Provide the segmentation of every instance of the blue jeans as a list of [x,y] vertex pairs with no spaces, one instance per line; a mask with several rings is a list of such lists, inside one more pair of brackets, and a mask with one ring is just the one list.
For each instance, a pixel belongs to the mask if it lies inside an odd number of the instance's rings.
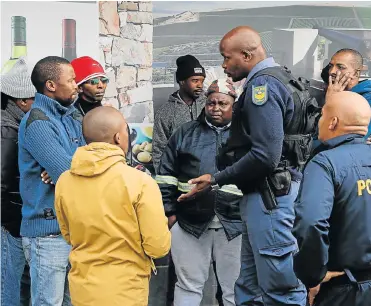
[[295,218],[294,211],[294,204],[300,185],[298,182],[292,182],[290,193],[285,196],[277,197],[278,207],[271,211],[267,211],[259,193],[251,193],[244,196],[240,203],[240,209],[243,222],[243,228],[241,254],[241,265],[240,274],[235,286],[235,296],[236,306],[248,305],[271,306],[291,305],[302,306],[306,306],[306,290],[304,285],[299,281],[294,272],[293,267],[293,255],[298,249],[296,241],[291,232]]
[[1,229],[1,306],[10,306],[27,305],[29,294],[26,287],[23,289],[21,295],[21,282],[27,275],[22,275],[24,271],[26,261],[25,258],[22,245],[22,238],[13,237],[3,226]]
[[61,235],[56,236],[52,236],[31,238],[25,237],[22,238],[24,252],[30,267],[31,283],[32,306],[72,306],[69,294],[68,282],[67,277],[69,269],[69,261],[68,259],[71,247],[67,244]]

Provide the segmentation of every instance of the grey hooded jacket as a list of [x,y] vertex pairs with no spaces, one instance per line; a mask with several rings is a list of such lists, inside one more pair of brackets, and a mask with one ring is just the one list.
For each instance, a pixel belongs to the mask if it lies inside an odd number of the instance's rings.
[[179,90],[169,96],[169,100],[160,107],[155,114],[154,120],[153,137],[153,151],[152,155],[153,159],[153,163],[156,173],[158,168],[161,157],[170,137],[178,127],[187,122],[197,119],[205,105],[206,97],[202,94],[190,107],[179,97]]

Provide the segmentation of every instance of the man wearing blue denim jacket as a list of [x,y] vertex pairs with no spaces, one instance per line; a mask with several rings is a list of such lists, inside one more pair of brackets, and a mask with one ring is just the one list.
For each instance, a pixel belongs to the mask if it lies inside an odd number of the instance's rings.
[[[300,171],[289,168],[291,180],[283,196],[274,196],[278,205],[269,211],[265,206],[260,191],[260,183],[274,172],[280,163],[284,152],[289,153],[284,146],[285,128],[292,122],[295,113],[293,96],[284,84],[273,76],[256,74],[265,69],[277,66],[272,57],[268,59],[258,33],[249,27],[242,26],[234,29],[225,35],[220,43],[220,52],[224,58],[223,67],[226,73],[235,82],[247,77],[244,91],[235,105],[232,122],[230,139],[234,138],[237,144],[247,140],[240,158],[213,176],[208,173],[189,182],[197,185],[187,194],[179,197],[179,201],[192,197],[210,188],[216,189],[224,185],[235,184],[244,193],[240,205],[241,217],[243,222],[242,233],[241,262],[240,275],[235,286],[235,301],[237,306],[248,305],[282,306],[287,305],[306,306],[306,288],[298,279],[293,270],[293,255],[297,250],[296,240],[291,232],[294,219],[294,201],[297,195],[301,178]],[[232,129],[235,122],[237,129]]]
[[55,188],[53,184],[46,184],[40,179],[40,175],[45,169],[55,184],[63,172],[69,169],[74,152],[80,146],[85,144],[82,134],[81,124],[77,119],[77,110],[71,105],[77,96],[77,87],[73,68],[66,59],[54,56],[49,56],[39,61],[34,68],[31,75],[31,80],[37,91],[35,101],[30,110],[22,119],[19,129],[19,151],[20,191],[23,202],[22,212],[21,233],[25,255],[30,267],[32,304],[34,306],[44,305],[51,306],[70,305],[67,276],[70,246],[63,240],[55,214],[54,201]]
[[307,287],[320,289],[314,301],[316,306],[332,306],[336,305],[357,306],[369,306],[371,299],[371,250],[370,246],[371,236],[370,220],[371,216],[371,145],[367,144],[364,138],[367,132],[371,116],[371,109],[366,100],[360,95],[350,92],[339,92],[327,97],[319,124],[319,138],[322,143],[318,148],[319,153],[308,163],[305,169],[302,183],[295,207],[296,218],[293,231],[299,246],[299,251],[294,257],[294,268],[297,275]]

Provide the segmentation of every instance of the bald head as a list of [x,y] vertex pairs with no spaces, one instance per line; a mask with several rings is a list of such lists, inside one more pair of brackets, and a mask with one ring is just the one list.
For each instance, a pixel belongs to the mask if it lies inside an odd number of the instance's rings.
[[220,44],[226,43],[231,44],[231,46],[240,50],[244,50],[252,52],[256,50],[262,46],[261,40],[260,36],[258,32],[252,28],[247,26],[240,26],[233,29],[224,36]]
[[95,108],[87,113],[83,121],[83,134],[85,139],[88,144],[92,142],[105,142],[110,144],[117,145],[127,152],[128,144],[128,138],[127,125],[125,120],[123,116],[119,111],[112,107],[105,106]]
[[241,26],[233,29],[224,36],[221,41],[219,46],[221,55],[225,58],[222,66],[225,70],[225,73],[231,77],[234,82],[239,81],[247,76],[255,65],[266,58],[266,53],[261,41],[259,33],[251,27],[245,26]]
[[324,141],[339,136],[347,134],[355,134],[366,135],[368,131],[368,126],[371,119],[371,109],[367,100],[360,95],[349,91],[342,91],[344,92],[335,93],[327,96],[325,104],[322,111],[322,116],[319,123],[319,139]]

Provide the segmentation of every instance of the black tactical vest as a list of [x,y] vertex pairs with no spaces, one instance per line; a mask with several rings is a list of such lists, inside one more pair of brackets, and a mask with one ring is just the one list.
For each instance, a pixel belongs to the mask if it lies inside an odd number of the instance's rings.
[[[309,94],[309,81],[303,78],[296,79],[286,67],[277,66],[264,69],[256,73],[253,78],[264,75],[268,75],[277,79],[284,84],[287,89],[292,95],[294,103],[294,113],[292,119],[284,128],[285,133],[284,137],[282,154],[279,167],[289,167],[302,171],[310,155],[312,145],[312,141],[320,115],[320,109],[315,98]],[[218,166],[220,171],[236,162],[246,154],[251,149],[251,139],[249,135],[249,131],[246,131],[243,122],[243,114],[241,110],[245,98],[247,85],[244,91],[238,101],[234,104],[233,115],[231,126],[230,137],[225,145],[221,148],[218,158]]]

